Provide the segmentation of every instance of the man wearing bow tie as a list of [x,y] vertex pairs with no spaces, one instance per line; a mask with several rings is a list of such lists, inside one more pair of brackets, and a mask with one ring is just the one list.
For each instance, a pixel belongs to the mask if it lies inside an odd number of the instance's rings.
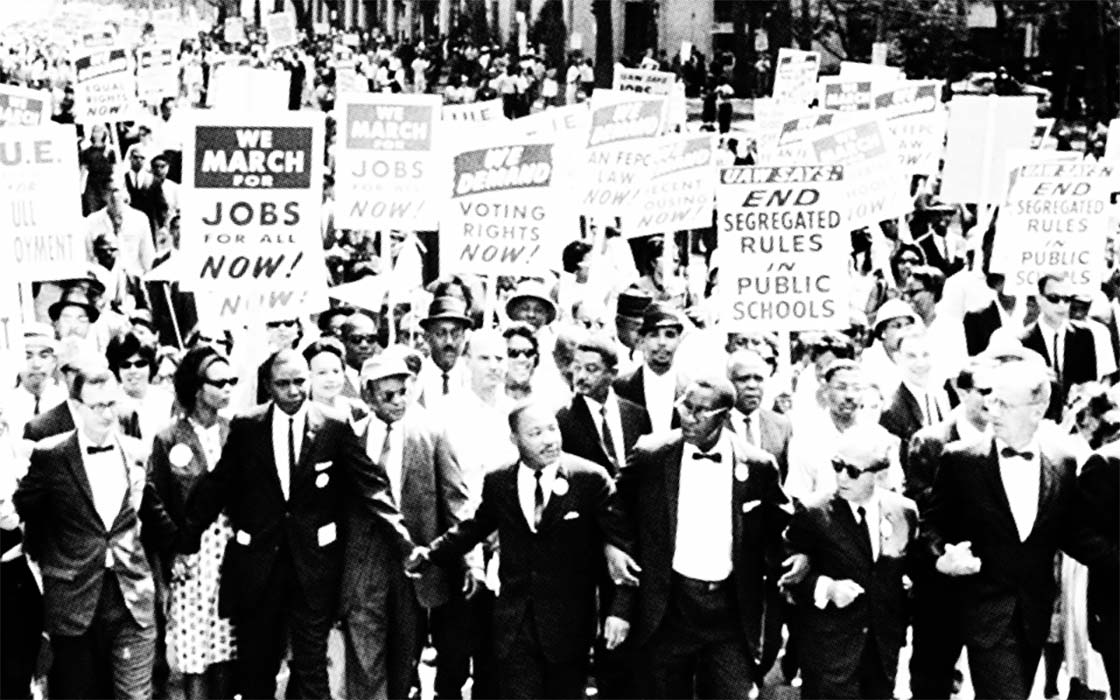
[[[495,652],[501,670],[500,698],[575,698],[584,696],[587,674],[588,650],[596,634],[596,593],[606,532],[618,534],[621,526],[611,504],[614,489],[605,470],[595,464],[562,452],[560,430],[551,406],[532,399],[515,407],[509,414],[510,438],[519,450],[520,459],[485,475],[480,506],[472,518],[461,522],[431,544],[430,549],[418,547],[407,567],[414,576],[427,570],[431,564],[450,565],[496,530],[501,545],[500,592],[494,607]],[[626,626],[614,618],[605,632],[612,649],[625,639]]]
[[[760,680],[759,662],[768,667],[778,650],[761,646],[763,609],[777,603],[774,586],[783,564],[781,534],[788,521],[789,501],[780,488],[774,457],[738,438],[727,426],[727,415],[735,401],[735,388],[723,376],[693,380],[686,388],[675,407],[680,416],[681,429],[641,438],[617,480],[618,500],[628,530],[608,553],[616,580],[627,580],[626,572],[639,574],[638,588],[620,588],[619,616],[633,624],[632,637],[640,659],[642,698],[717,698],[746,697],[754,681]],[[620,550],[633,556],[637,563],[626,561]]]
[[1053,573],[1053,557],[1059,548],[1088,566],[1103,564],[1116,568],[1117,545],[1095,534],[1075,505],[1077,460],[1057,435],[1038,429],[1050,401],[1049,373],[1042,356],[1025,349],[988,373],[991,390],[986,399],[992,434],[973,441],[947,445],[930,494],[929,507],[923,515],[922,529],[940,572],[955,578],[960,628],[966,645],[972,682],[978,698],[1025,698],[1029,696],[1043,645],[1047,637],[1056,589]]

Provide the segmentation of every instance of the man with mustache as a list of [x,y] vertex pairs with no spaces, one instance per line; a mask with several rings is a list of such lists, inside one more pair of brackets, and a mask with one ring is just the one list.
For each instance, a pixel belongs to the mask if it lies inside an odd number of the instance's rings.
[[461,361],[468,330],[473,324],[467,313],[466,303],[457,297],[439,296],[430,303],[428,316],[420,322],[425,334],[430,354],[424,361],[419,377],[422,395],[421,401],[427,409],[434,409],[441,405],[452,395],[457,395],[469,388],[470,382],[469,372]]
[[653,429],[660,432],[679,425],[679,417],[674,407],[677,396],[677,373],[674,367],[674,359],[681,342],[684,330],[684,324],[677,310],[669,304],[661,302],[652,302],[645,309],[639,331],[641,349],[643,354],[644,364],[629,374],[614,381],[614,388],[619,396],[642,406],[647,409]]

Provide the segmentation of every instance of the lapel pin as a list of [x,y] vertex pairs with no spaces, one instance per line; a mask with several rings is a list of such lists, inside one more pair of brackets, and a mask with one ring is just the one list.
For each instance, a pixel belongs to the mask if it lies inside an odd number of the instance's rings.
[[181,468],[187,466],[192,459],[193,453],[190,447],[183,443],[177,443],[171,449],[168,454],[169,461],[173,466]]
[[325,473],[321,473],[316,477],[315,483],[317,488],[324,488],[328,484],[330,479],[329,474]]
[[735,479],[741,482],[745,482],[748,477],[748,470],[746,466],[742,464],[740,464],[735,467],[734,474]]
[[568,493],[569,487],[567,480],[562,477],[558,476],[553,483],[552,491],[556,496],[561,497]]

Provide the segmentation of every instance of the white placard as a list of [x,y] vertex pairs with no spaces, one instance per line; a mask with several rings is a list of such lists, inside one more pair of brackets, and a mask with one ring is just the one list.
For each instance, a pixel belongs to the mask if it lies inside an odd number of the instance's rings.
[[74,58],[75,76],[75,118],[80,123],[89,124],[119,121],[131,116],[137,104],[136,79],[131,58],[131,49],[119,45],[78,54]]
[[41,90],[35,90],[14,85],[0,84],[0,127],[15,126],[36,126],[49,122],[52,111],[52,99],[49,92]]
[[1010,150],[1029,148],[1033,134],[1037,101],[1031,96],[966,96],[955,96],[949,104],[949,115],[945,162],[942,178],[941,197],[944,201],[978,203],[983,205],[999,203],[1000,186],[1007,172],[1006,153]]
[[772,95],[777,102],[788,105],[796,109],[808,109],[810,104],[817,95],[816,81],[820,65],[820,56],[819,52],[794,49],[783,47],[779,49]]

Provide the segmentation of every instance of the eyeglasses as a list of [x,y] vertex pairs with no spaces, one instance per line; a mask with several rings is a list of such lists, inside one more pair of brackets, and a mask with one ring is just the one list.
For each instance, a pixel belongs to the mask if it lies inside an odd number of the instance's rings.
[[120,368],[123,369],[139,368],[148,367],[150,364],[147,359],[138,359],[136,360],[125,360],[120,363]]
[[227,385],[232,387],[238,385],[239,378],[235,377],[223,379],[205,379],[204,382],[219,389],[224,389]]
[[674,402],[674,406],[681,415],[688,415],[700,419],[706,419],[728,409],[724,408],[696,407],[689,404],[683,399]]
[[832,467],[837,474],[846,473],[850,479],[858,479],[862,474],[869,473],[874,473],[886,469],[890,464],[885,461],[878,462],[865,469],[861,469],[856,466],[837,458],[832,458]]
[[1050,303],[1054,304],[1065,303],[1070,303],[1074,301],[1074,296],[1070,295],[1048,294],[1041,295]]
[[898,260],[898,264],[905,264],[916,265],[920,263],[920,259],[913,257],[903,257]]
[[83,401],[80,402],[95,413],[101,413],[110,410],[115,410],[117,403],[116,401],[111,401],[95,403],[90,403]]
[[370,344],[375,344],[379,337],[375,334],[351,334],[346,337],[346,341],[355,344],[361,344],[365,343]]
[[297,387],[301,387],[305,385],[307,379],[301,378],[296,378],[294,379],[281,379],[273,380],[272,382],[275,387],[279,389],[285,389],[291,386]]
[[902,296],[908,299],[912,299],[923,293],[930,291],[924,288],[906,288],[901,291]]
[[284,326],[292,327],[298,325],[298,321],[294,319],[284,319],[286,320],[271,321],[266,323],[266,327],[270,329],[274,329],[279,327]]
[[537,351],[532,348],[509,348],[507,351],[507,357],[513,359],[521,357],[531,358],[537,356]]

